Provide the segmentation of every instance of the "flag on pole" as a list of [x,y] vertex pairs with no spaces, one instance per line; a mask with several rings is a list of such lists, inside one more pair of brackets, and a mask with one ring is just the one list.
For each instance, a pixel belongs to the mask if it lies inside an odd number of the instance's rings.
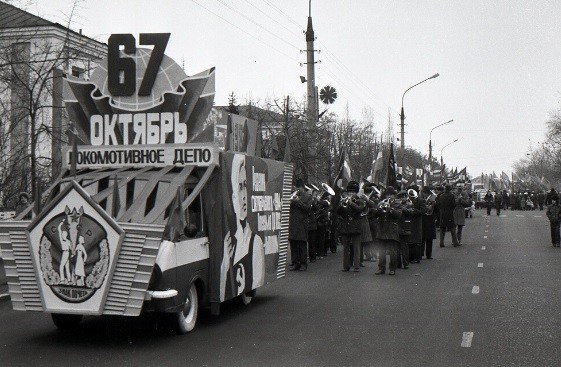
[[388,162],[388,166],[386,180],[386,187],[391,186],[392,186],[397,189],[398,185],[396,173],[396,163],[394,153],[394,147],[392,142],[390,145],[390,148]]
[[381,181],[381,173],[383,169],[384,165],[383,158],[383,152],[384,151],[380,150],[377,155],[373,169],[372,176],[372,182],[376,183],[380,183],[378,182]]
[[352,175],[350,164],[348,157],[348,153],[345,147],[341,152],[341,154],[339,162],[339,166],[337,175],[335,179],[335,185],[341,189],[345,188],[351,179]]

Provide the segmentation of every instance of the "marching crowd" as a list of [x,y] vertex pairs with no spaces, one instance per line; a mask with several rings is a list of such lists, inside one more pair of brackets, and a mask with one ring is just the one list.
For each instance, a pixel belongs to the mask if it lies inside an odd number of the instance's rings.
[[[313,185],[304,185],[303,180],[297,179],[294,183],[294,191],[291,198],[289,232],[289,238],[292,262],[290,271],[307,271],[308,261],[313,263],[327,255],[328,251],[335,253],[338,243],[343,245],[343,271],[359,272],[365,259],[378,260],[376,275],[384,274],[395,275],[397,268],[408,269],[410,263],[419,263],[423,257],[432,259],[433,240],[437,239],[437,229],[439,229],[439,246],[445,248],[445,237],[447,232],[451,233],[452,247],[462,246],[462,236],[467,214],[466,209],[472,207],[472,201],[460,183],[455,188],[451,185],[439,186],[433,189],[427,186],[422,189],[415,185],[406,190],[397,191],[392,185],[385,188],[366,182],[361,185],[356,181],[350,181],[344,191],[336,196],[328,186],[326,190],[320,190]],[[391,259],[386,265],[386,253]]]

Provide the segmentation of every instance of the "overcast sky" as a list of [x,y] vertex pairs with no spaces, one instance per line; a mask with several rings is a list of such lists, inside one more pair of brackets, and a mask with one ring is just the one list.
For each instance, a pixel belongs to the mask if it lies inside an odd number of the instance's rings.
[[[441,75],[412,89],[405,95],[406,145],[428,154],[429,131],[435,126],[454,118],[454,123],[435,129],[432,134],[433,156],[440,158],[442,147],[456,139],[460,140],[443,150],[444,162],[461,169],[466,165],[471,176],[489,172],[511,172],[513,163],[545,140],[545,124],[550,112],[561,107],[561,1],[472,0],[468,1],[406,0],[397,1],[345,0],[312,0],[312,15],[321,64],[317,65],[316,78],[319,88],[329,84],[337,89],[339,98],[329,109],[343,116],[347,103],[351,118],[360,120],[365,105],[374,109],[377,129],[385,131],[389,112],[395,124],[394,131],[397,137],[402,94],[407,88],[436,73]],[[82,29],[84,34],[103,42],[113,33],[133,33],[168,32],[172,34],[166,51],[189,75],[216,66],[216,105],[225,105],[232,90],[241,102],[248,98],[263,100],[267,97],[281,99],[287,95],[302,101],[307,91],[298,76],[305,75],[305,54],[299,53],[306,48],[304,33],[308,14],[308,0],[120,0],[89,0],[82,2],[70,28]],[[28,11],[65,25],[72,0],[39,0]]]

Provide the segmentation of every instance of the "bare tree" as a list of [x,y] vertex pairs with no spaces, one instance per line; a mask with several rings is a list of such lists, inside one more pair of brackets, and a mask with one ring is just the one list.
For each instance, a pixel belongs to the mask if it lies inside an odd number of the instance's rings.
[[104,47],[96,46],[99,50],[96,54],[91,53],[93,43],[101,44],[69,29],[80,1],[75,0],[69,13],[66,27],[29,15],[32,23],[23,27],[0,30],[0,103],[2,155],[0,170],[0,191],[5,192],[5,201],[16,195],[18,191],[31,191],[32,197],[36,195],[39,177],[43,184],[48,184],[60,170],[62,145],[66,142],[62,124],[64,109],[62,102],[62,78],[66,73],[81,77],[88,75],[92,62],[101,58],[106,52]]

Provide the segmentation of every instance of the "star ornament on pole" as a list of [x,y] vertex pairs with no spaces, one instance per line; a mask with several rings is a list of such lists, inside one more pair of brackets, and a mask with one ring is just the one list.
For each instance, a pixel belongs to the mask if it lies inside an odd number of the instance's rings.
[[335,88],[328,85],[321,89],[319,97],[324,104],[333,104],[337,97],[337,92]]

